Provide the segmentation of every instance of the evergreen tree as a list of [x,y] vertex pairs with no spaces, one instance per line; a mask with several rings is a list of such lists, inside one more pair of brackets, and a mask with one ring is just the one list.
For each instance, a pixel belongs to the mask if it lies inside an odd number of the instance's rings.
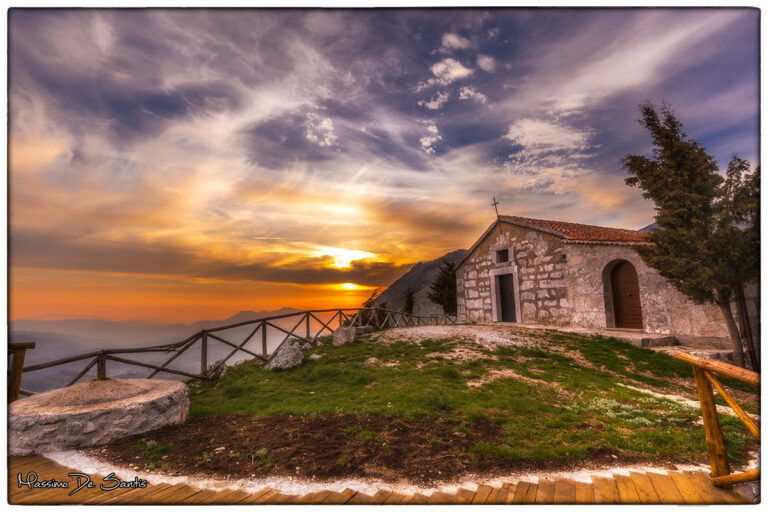
[[441,306],[445,315],[456,315],[457,309],[456,272],[455,264],[444,259],[435,280],[430,285],[430,292],[427,296],[432,302]]
[[365,308],[372,308],[381,291],[381,288],[376,288],[372,293],[370,297],[363,302],[362,307]]
[[651,103],[641,105],[641,123],[651,134],[653,145],[653,158],[634,154],[627,155],[621,162],[631,175],[626,180],[627,185],[641,187],[644,196],[655,203],[657,229],[648,234],[652,245],[638,247],[638,251],[644,261],[696,303],[713,303],[718,305],[724,317],[733,345],[734,363],[745,366],[740,334],[733,317],[730,305],[741,285],[754,277],[759,269],[759,254],[755,254],[755,247],[759,248],[759,225],[755,232],[754,222],[759,223],[759,189],[755,193],[754,186],[759,187],[759,169],[743,178],[750,164],[736,157],[731,160],[725,179],[721,176],[716,162],[697,141],[689,139],[668,105],[664,104],[658,113]]
[[402,312],[409,314],[413,314],[414,306],[414,293],[412,289],[408,287],[407,291],[405,301]]

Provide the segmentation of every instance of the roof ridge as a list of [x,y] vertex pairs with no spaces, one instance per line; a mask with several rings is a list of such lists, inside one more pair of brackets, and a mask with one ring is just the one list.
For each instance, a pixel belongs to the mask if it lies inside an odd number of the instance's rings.
[[[626,228],[622,228],[606,226],[602,226],[594,224],[577,223],[573,222],[548,219],[541,219],[507,215],[499,215],[501,219],[515,220],[524,222],[529,221],[534,221],[533,225],[536,226],[535,222],[542,222],[559,224],[592,228],[596,228],[605,230],[620,231],[631,233],[643,233],[639,231]],[[565,238],[570,238],[567,234]]]

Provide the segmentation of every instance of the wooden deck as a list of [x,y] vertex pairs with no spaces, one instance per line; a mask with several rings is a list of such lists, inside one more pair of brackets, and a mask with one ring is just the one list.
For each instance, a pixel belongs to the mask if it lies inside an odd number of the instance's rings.
[[[77,478],[68,474],[77,471],[63,466],[41,456],[9,457],[9,504],[273,504],[566,504],[616,503],[631,504],[727,504],[750,503],[748,499],[739,493],[712,487],[706,472],[670,471],[666,474],[651,472],[632,472],[628,475],[592,476],[590,483],[564,478],[521,479],[515,483],[506,483],[499,487],[480,485],[476,490],[462,489],[453,494],[437,492],[429,496],[420,494],[408,495],[382,490],[371,496],[348,489],[341,492],[322,491],[300,496],[285,495],[273,489],[265,488],[252,493],[239,490],[210,491],[184,484],[151,483],[145,488],[105,491],[98,489],[104,475],[89,475],[95,487],[82,489],[71,496],[67,495],[77,486]],[[55,479],[60,482],[69,482],[69,488],[39,489],[19,488],[17,474],[26,480],[30,471],[35,471],[39,481]]]

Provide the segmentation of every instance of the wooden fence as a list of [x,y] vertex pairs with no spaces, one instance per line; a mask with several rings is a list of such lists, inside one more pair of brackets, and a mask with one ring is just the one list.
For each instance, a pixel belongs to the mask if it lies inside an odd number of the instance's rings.
[[[448,315],[416,315],[378,308],[351,308],[302,311],[248,321],[202,330],[179,342],[139,348],[105,349],[23,367],[24,354],[13,350],[9,386],[9,401],[17,399],[19,394],[30,395],[35,393],[21,389],[22,374],[79,361],[89,361],[82,369],[65,387],[71,386],[81,380],[95,365],[97,378],[106,379],[108,374],[108,361],[152,369],[147,378],[152,378],[159,373],[165,372],[194,379],[205,379],[219,371],[238,351],[266,363],[290,340],[294,339],[312,343],[324,333],[331,334],[340,326],[371,326],[377,329],[411,326],[445,324],[456,324],[456,318]],[[196,373],[170,368],[169,364],[194,347],[200,352],[200,372]],[[126,355],[158,352],[171,354],[162,364],[154,364],[131,359]],[[208,359],[210,343],[220,343],[231,348],[230,353],[210,366]],[[226,339],[226,331],[252,325],[246,338],[236,342]],[[267,346],[268,332],[281,332],[285,336],[275,349],[269,352]],[[290,330],[276,325],[275,321],[297,318],[295,325]],[[260,340],[260,353],[245,347],[255,340]],[[334,313],[325,323],[317,315]],[[15,390],[15,398],[11,396],[11,390]],[[312,334],[312,323],[317,331]],[[11,343],[9,350],[14,349]]]
[[700,401],[706,441],[710,458],[712,481],[714,485],[723,487],[738,483],[760,480],[760,469],[741,473],[731,474],[723,435],[720,424],[714,399],[713,386],[719,394],[723,398],[755,437],[760,441],[760,428],[755,422],[735,401],[713,374],[717,374],[739,380],[760,388],[760,374],[729,364],[696,356],[682,352],[675,352],[673,356],[692,365]]

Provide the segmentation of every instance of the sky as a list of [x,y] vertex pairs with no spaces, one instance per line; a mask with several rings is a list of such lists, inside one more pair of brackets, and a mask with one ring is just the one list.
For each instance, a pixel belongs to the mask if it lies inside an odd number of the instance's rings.
[[638,229],[653,222],[653,206],[625,184],[621,158],[629,153],[650,153],[650,138],[637,121],[641,102],[668,102],[687,130],[724,166],[734,153],[759,165],[759,11],[718,9],[272,10],[13,10],[9,13],[9,142],[10,318],[75,318],[142,319],[170,322],[223,318],[242,310],[358,306],[376,287],[387,286],[415,264],[472,244],[495,219],[491,198],[496,197],[502,214]]

